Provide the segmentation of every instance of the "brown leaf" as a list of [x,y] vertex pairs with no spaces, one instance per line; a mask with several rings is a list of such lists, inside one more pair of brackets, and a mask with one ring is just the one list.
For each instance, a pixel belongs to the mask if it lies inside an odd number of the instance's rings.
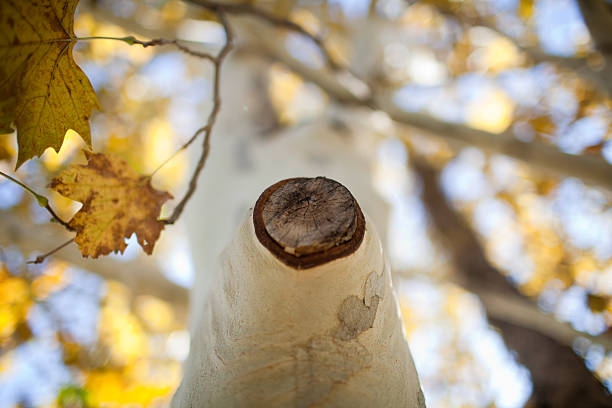
[[139,243],[147,254],[150,254],[165,224],[158,219],[162,204],[172,197],[169,193],[156,190],[151,186],[149,177],[138,174],[124,161],[116,156],[84,151],[89,164],[72,166],[62,172],[52,180],[49,187],[71,199],[81,202],[83,206],[75,215],[69,223],[76,233],[75,241],[84,257],[90,256],[94,258],[114,252],[124,252],[126,246],[125,239],[136,233]]

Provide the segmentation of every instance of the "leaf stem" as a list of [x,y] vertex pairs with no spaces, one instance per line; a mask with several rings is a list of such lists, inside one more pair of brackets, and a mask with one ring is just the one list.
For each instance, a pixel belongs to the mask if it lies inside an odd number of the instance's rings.
[[74,230],[69,224],[61,219],[50,206],[49,201],[46,197],[37,193],[31,188],[26,185],[20,181],[5,173],[0,170],[0,174],[9,180],[18,185],[33,195],[36,199],[39,205],[47,210],[52,216],[52,220],[60,224],[70,231]]
[[44,207],[48,205],[48,199],[45,197],[37,193],[29,187],[23,183],[7,174],[1,171],[0,170],[0,174],[14,183],[18,185],[33,195],[36,199],[38,203],[41,207]]
[[90,36],[86,37],[77,37],[73,39],[76,41],[85,41],[102,39],[103,40],[112,40],[121,41],[126,43],[130,45],[134,44],[135,38],[132,36],[121,37],[101,36]]

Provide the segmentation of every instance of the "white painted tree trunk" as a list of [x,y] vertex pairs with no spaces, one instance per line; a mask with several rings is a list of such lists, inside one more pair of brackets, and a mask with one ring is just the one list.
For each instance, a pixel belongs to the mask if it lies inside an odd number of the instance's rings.
[[353,254],[309,269],[297,270],[282,263],[261,244],[255,236],[251,210],[229,245],[223,252],[211,280],[211,287],[192,333],[192,345],[185,367],[184,379],[173,400],[174,407],[424,407],[424,401],[392,289],[389,267],[385,260],[379,238],[368,219],[363,242]]

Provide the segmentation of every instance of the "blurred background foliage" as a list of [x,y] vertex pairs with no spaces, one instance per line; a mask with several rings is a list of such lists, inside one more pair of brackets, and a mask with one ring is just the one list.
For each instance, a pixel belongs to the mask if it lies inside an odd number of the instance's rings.
[[[539,308],[537,312],[561,324],[565,331],[543,323],[541,327],[575,353],[603,386],[612,389],[612,332],[612,214],[609,191],[573,178],[546,171],[504,154],[452,143],[445,138],[399,127],[383,112],[343,106],[302,75],[278,61],[269,60],[252,89],[244,90],[244,106],[252,107],[253,131],[269,136],[285,129],[327,119],[326,112],[333,107],[345,109],[374,143],[371,182],[391,206],[387,240],[407,334],[429,407],[517,407],[527,405],[534,390],[534,375],[487,321],[488,303],[453,278],[456,269],[442,231],[436,230],[423,195],[423,185],[410,162],[416,154],[438,172],[445,197],[471,226],[490,263]],[[334,58],[351,65],[406,112],[421,112],[442,121],[494,133],[508,132],[526,144],[539,140],[572,155],[582,155],[612,163],[612,102],[609,92],[583,74],[588,69],[599,72],[606,60],[596,49],[575,0],[347,0],[287,1],[257,0],[250,3],[291,20],[322,37]],[[83,261],[71,251],[59,252],[40,266],[25,263],[63,240],[63,233],[33,199],[15,185],[0,178],[1,237],[0,268],[0,407],[166,406],[181,377],[181,364],[189,349],[189,334],[186,327],[186,289],[191,285],[194,270],[181,224],[164,232],[153,257],[145,259],[133,242],[124,255],[97,261]],[[74,56],[92,82],[103,109],[92,117],[93,150],[116,152],[142,174],[151,172],[204,122],[211,105],[211,65],[169,47],[131,47],[118,41],[78,42]],[[177,0],[82,0],[74,24],[78,36],[124,36],[181,38],[209,51],[224,43],[223,31],[209,12]],[[81,205],[44,188],[49,179],[68,164],[82,162],[83,141],[70,130],[60,152],[49,150],[38,160],[30,160],[15,173],[20,179],[48,195],[61,218],[69,219]],[[324,62],[312,43],[289,31],[275,38],[297,60],[311,69],[322,69]],[[189,177],[188,154],[161,168],[154,181],[178,196]],[[0,168],[7,173],[13,170],[17,148],[14,135],[0,135]],[[147,278],[146,271],[154,269],[158,275]],[[243,109],[225,104],[222,109]]]

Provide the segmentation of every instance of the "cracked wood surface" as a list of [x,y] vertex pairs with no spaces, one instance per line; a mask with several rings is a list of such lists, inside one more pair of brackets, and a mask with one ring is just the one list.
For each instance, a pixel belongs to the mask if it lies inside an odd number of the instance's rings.
[[353,236],[356,226],[356,210],[353,198],[348,190],[338,182],[322,177],[311,179],[298,179],[285,183],[271,194],[263,208],[263,220],[266,231],[274,241],[283,247],[285,251],[297,256],[319,252],[329,249],[348,240]]
[[362,242],[365,231],[365,221],[358,204],[346,187],[336,181],[323,177],[314,178],[296,178],[283,180],[271,186],[262,193],[254,207],[253,220],[257,237],[263,246],[284,263],[298,269],[306,269],[352,254]]

